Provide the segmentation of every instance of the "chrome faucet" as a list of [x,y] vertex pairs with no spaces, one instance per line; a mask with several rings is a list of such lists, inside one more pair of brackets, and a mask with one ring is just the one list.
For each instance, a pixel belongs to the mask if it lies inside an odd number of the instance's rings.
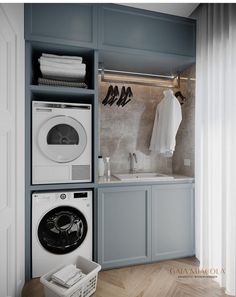
[[136,170],[135,169],[135,163],[137,163],[137,157],[135,153],[129,153],[130,168],[130,173],[133,174],[134,174]]

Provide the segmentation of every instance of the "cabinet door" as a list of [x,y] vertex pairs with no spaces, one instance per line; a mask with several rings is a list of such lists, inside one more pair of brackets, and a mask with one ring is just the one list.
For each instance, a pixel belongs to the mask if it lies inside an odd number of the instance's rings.
[[42,41],[59,43],[89,47],[97,47],[97,18],[96,5],[90,4],[70,4],[60,3],[49,4],[38,3],[34,4],[25,4],[25,40],[31,40]]
[[187,184],[169,185],[152,186],[152,260],[159,260],[190,256],[194,254],[194,231],[193,192],[192,185]]
[[136,53],[139,51],[158,52],[174,54],[195,57],[195,36],[196,24],[195,20],[148,11],[116,5],[103,4],[99,6],[99,48],[106,50],[123,50],[127,52]]
[[150,229],[150,198],[151,189],[148,187],[141,187],[126,187],[106,188],[98,190],[98,261],[102,266],[104,268],[111,268],[133,264],[144,263],[151,260]]

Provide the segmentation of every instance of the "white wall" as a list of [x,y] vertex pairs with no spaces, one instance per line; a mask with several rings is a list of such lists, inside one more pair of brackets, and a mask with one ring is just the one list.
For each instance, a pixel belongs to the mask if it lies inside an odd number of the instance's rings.
[[8,4],[2,4],[2,7],[6,14],[12,27],[16,34],[16,64],[17,62],[16,69],[17,69],[16,76],[16,126],[16,141],[17,145],[16,156],[16,195],[15,199],[16,207],[16,263],[16,287],[17,289],[16,296],[20,296],[22,287],[23,287],[25,280],[25,217],[24,213],[25,201],[25,184],[24,177],[25,173],[24,169],[25,157],[25,149],[24,142],[25,144],[24,133],[25,127],[24,123],[25,119],[25,97],[24,93],[25,85],[25,71],[24,67],[25,63],[24,34],[24,3],[12,4]]

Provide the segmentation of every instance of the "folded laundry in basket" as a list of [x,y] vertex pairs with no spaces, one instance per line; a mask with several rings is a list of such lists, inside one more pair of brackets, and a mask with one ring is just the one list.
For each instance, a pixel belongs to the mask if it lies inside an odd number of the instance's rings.
[[52,275],[52,280],[57,283],[65,287],[69,288],[83,278],[84,275],[80,269],[76,268],[76,266],[71,264],[66,266]]
[[82,63],[82,57],[76,56],[66,56],[56,55],[52,54],[42,53],[42,57],[43,57],[48,60],[55,61],[53,62],[68,63]]

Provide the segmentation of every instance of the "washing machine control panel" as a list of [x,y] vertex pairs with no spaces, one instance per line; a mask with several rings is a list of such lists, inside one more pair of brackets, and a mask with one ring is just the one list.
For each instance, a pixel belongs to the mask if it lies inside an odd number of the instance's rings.
[[75,192],[70,194],[73,194],[71,195],[67,195],[67,193],[62,193],[59,195],[60,199],[64,200],[64,199],[68,198],[73,199],[73,198],[75,199],[86,198],[88,197],[88,193],[86,192]]
[[89,196],[87,191],[83,192],[82,191],[80,192],[71,192],[57,193],[57,198],[55,198],[63,201],[66,200],[71,200],[71,201],[75,199],[87,200]]
[[76,192],[55,192],[53,193],[49,192],[39,193],[34,193],[32,196],[32,198],[40,204],[50,203],[54,203],[56,201],[61,204],[64,200],[64,204],[66,201],[70,201],[72,202],[76,200],[81,201],[86,201],[90,200],[92,193],[89,191],[80,191]]

